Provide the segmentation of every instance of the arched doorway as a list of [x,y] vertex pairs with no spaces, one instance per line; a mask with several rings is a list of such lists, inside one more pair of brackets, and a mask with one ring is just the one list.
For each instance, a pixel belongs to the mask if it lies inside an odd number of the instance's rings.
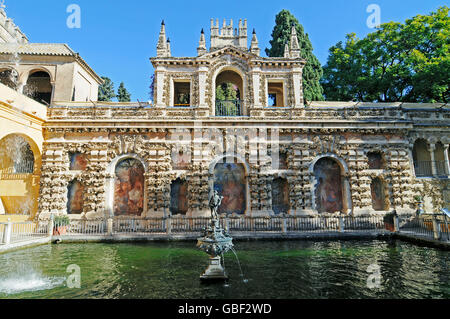
[[314,192],[315,198],[315,208],[320,213],[328,213],[343,212],[348,210],[347,195],[347,188],[345,184],[346,180],[343,176],[343,171],[338,161],[330,157],[322,157],[314,164],[314,168],[313,170],[315,178]]
[[415,141],[413,149],[413,155],[414,167],[416,176],[420,177],[427,176],[432,176],[432,172],[431,155],[428,149],[428,144],[426,140],[422,139],[419,139]]
[[244,115],[243,95],[244,93],[243,79],[237,72],[230,70],[224,70],[217,75],[215,82],[215,106],[216,104],[215,113],[216,116],[240,116]]
[[43,71],[37,71],[30,73],[26,85],[24,88],[24,94],[32,98],[38,102],[43,103],[50,105],[52,97],[52,93],[53,89],[51,82],[51,77],[47,72]]
[[225,213],[226,214],[245,214],[247,207],[247,201],[248,197],[247,192],[247,177],[245,165],[232,158],[227,158],[215,164],[213,171],[213,190],[218,191],[219,195],[224,197],[218,210],[219,214]]
[[114,191],[114,201],[113,203],[114,215],[119,216],[124,215],[141,216],[144,210],[144,191],[145,181],[144,177],[145,169],[141,162],[134,158],[125,158],[117,163],[115,170]]
[[37,210],[37,201],[39,189],[39,183],[35,172],[38,165],[35,153],[39,152],[37,147],[31,140],[24,136],[17,134],[11,134],[0,140],[0,184],[1,214],[33,216]]

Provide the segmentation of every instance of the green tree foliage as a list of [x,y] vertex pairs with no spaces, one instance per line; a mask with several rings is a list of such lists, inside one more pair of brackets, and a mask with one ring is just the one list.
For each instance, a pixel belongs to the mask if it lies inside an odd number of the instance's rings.
[[331,48],[327,63],[324,68],[324,76],[321,82],[324,89],[324,94],[327,100],[378,102],[441,102],[448,103],[450,96],[449,88],[450,78],[450,56],[449,52],[450,36],[450,27],[449,8],[444,6],[428,15],[418,15],[401,23],[391,22],[382,24],[378,30],[369,34],[363,39],[358,39],[355,34],[348,34],[345,43],[339,42]]
[[225,82],[216,87],[216,100],[222,101],[229,100],[235,100],[239,99],[239,94],[238,89],[234,84],[230,83],[225,83]]
[[125,87],[123,82],[122,81],[118,89],[117,97],[119,102],[130,102],[131,98],[131,94],[129,93]]
[[296,27],[297,34],[299,42],[301,57],[307,61],[303,72],[303,93],[305,100],[310,101],[323,100],[323,90],[320,83],[320,80],[323,74],[322,66],[317,58],[313,53],[313,48],[310,40],[308,34],[305,34],[303,26],[299,22],[288,10],[282,10],[277,15],[275,19],[276,24],[272,32],[272,39],[270,42],[271,48],[266,48],[265,53],[270,57],[284,57],[285,44],[290,44],[290,40],[292,25]]
[[103,81],[103,83],[99,86],[98,95],[98,101],[102,101],[111,102],[112,99],[116,97],[114,87],[114,83],[107,77],[101,77]]

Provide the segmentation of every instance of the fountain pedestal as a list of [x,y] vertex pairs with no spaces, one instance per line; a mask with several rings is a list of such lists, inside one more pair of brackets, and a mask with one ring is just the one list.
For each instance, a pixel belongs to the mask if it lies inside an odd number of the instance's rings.
[[221,263],[221,257],[217,256],[215,257],[210,257],[209,264],[208,268],[206,270],[200,277],[201,280],[228,280],[228,277]]
[[198,239],[197,247],[207,253],[210,257],[208,268],[206,270],[200,277],[201,280],[227,280],[228,277],[223,266],[222,265],[220,256],[233,248],[232,237],[221,227],[218,219],[212,219],[211,224],[203,230],[203,237],[199,238]]

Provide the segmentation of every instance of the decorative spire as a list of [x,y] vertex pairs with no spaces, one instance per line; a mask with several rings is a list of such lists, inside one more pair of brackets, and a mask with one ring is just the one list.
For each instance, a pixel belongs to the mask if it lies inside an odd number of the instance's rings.
[[293,58],[300,58],[300,48],[297,35],[296,28],[294,24],[292,24],[291,34],[290,45],[290,57]]
[[167,52],[167,56],[169,56],[170,58],[171,54],[171,45],[170,38],[168,38],[167,41],[166,46]]
[[198,55],[199,56],[200,56],[206,53],[207,51],[205,37],[203,28],[202,27],[201,34],[199,42],[199,45],[197,49]]
[[255,29],[253,29],[252,41],[251,42],[250,52],[254,54],[259,56],[260,54],[260,49],[258,45],[259,45],[258,39],[257,38]]
[[290,56],[290,51],[288,43],[285,43],[284,56],[284,58],[289,58]]
[[166,35],[165,24],[164,20],[162,20],[158,43],[157,46],[157,57],[166,57],[170,56],[170,39],[168,42],[166,39]]

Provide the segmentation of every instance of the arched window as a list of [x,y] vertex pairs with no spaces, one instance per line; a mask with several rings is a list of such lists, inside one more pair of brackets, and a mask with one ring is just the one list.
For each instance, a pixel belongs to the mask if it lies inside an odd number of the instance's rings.
[[325,212],[330,213],[340,212],[344,210],[343,195],[343,185],[341,175],[341,169],[337,161],[331,158],[325,157],[317,161],[314,167],[314,174],[317,182],[315,187],[316,208],[320,214]]
[[126,158],[118,163],[115,170],[114,205],[114,213],[116,216],[121,215],[130,215],[141,216],[144,210],[144,175],[145,171],[144,167],[140,161],[133,158]]
[[374,210],[379,211],[385,211],[386,209],[384,184],[381,179],[377,177],[377,178],[373,179],[371,184],[372,206]]
[[0,71],[0,83],[1,83],[9,87],[14,90],[17,90],[18,82],[18,73],[16,70],[12,69],[5,69]]
[[179,178],[172,182],[171,187],[171,193],[170,210],[173,215],[182,214],[180,215],[185,215],[188,210],[187,187],[187,183]]
[[275,214],[286,213],[288,212],[290,207],[289,198],[289,186],[287,180],[283,178],[277,178],[272,181],[272,209]]
[[76,180],[69,183],[68,188],[67,212],[69,214],[79,214],[83,213],[84,203],[83,197],[84,191],[84,187],[80,182]]
[[227,70],[222,72],[217,76],[216,81],[216,116],[239,116],[243,115],[242,97],[243,91],[243,81],[240,75],[232,70]]
[[415,143],[413,149],[413,157],[414,165],[416,176],[421,177],[428,176],[432,176],[432,170],[431,157],[430,153],[428,149],[428,143],[422,139],[418,139]]
[[247,180],[244,165],[235,161],[230,163],[230,159],[225,163],[217,163],[214,169],[214,190],[218,191],[219,195],[224,197],[218,211],[219,213],[234,214],[232,213],[241,214],[245,214],[247,203]]
[[53,88],[52,87],[50,75],[46,72],[42,71],[37,71],[30,74],[26,85],[24,88],[24,94],[28,96],[41,103],[45,103],[49,105],[51,103],[52,93]]

